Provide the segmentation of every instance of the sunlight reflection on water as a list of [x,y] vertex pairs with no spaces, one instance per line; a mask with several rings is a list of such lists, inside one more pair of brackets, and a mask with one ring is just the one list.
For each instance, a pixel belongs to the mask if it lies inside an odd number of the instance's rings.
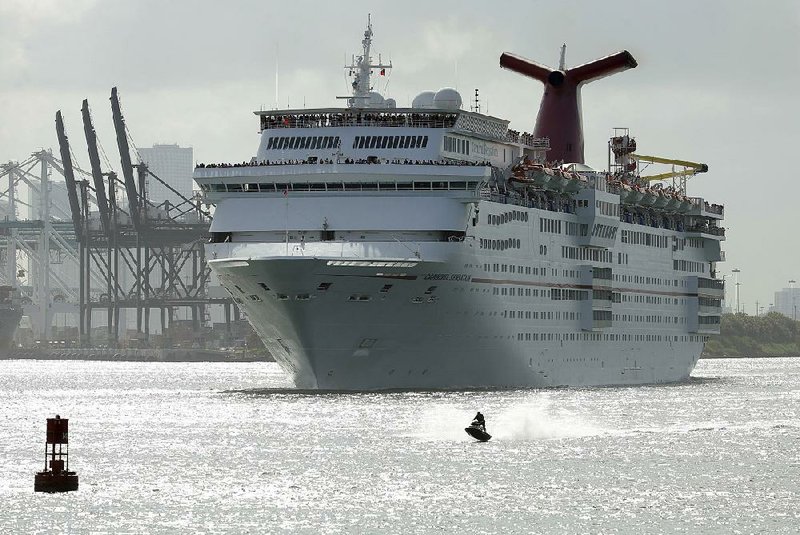
[[[490,533],[570,532],[745,531],[794,532],[798,523],[796,482],[800,473],[800,359],[701,361],[691,382],[674,386],[582,389],[400,393],[297,394],[275,364],[189,364],[4,361],[0,377],[0,455],[5,470],[0,476],[0,525],[5,532],[134,533],[210,532],[361,533],[411,533],[483,531]],[[32,492],[33,473],[42,466],[44,419],[57,412],[71,420],[71,467],[79,472],[81,490],[64,496],[37,495]],[[477,409],[485,413],[491,442],[474,443],[463,431]]]

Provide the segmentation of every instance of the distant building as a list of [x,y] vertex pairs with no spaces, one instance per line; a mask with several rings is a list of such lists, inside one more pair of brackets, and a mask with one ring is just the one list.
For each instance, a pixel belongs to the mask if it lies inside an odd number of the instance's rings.
[[800,288],[785,288],[775,293],[774,305],[772,311],[780,313],[792,319],[800,319]]
[[[154,144],[152,148],[139,148],[138,150],[141,162],[147,164],[150,171],[186,198],[192,198],[193,182],[192,177],[194,166],[193,149],[182,147],[176,144]],[[152,203],[159,205],[166,201],[175,206],[183,202],[181,198],[152,176],[148,176],[147,185],[148,196]]]

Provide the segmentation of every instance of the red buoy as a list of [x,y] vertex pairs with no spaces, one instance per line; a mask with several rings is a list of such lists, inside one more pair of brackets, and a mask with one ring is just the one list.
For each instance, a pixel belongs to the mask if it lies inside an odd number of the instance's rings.
[[68,438],[68,419],[62,419],[57,414],[56,417],[47,419],[45,455],[45,470],[37,473],[35,477],[34,492],[61,492],[74,491],[78,489],[78,477],[76,472],[69,471]]

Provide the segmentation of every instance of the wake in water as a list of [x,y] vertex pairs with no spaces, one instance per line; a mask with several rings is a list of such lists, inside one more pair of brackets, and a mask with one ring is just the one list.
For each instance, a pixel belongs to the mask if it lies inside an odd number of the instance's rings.
[[554,409],[549,399],[545,399],[538,403],[528,403],[512,406],[502,411],[492,420],[496,438],[500,440],[541,440],[571,438],[600,435],[606,431],[586,422],[578,416],[570,413],[560,412]]
[[[493,435],[493,441],[546,440],[602,435],[607,432],[584,421],[576,415],[555,410],[548,399],[545,398],[538,402],[529,402],[513,405],[496,411],[487,406],[483,411],[487,420],[487,431]],[[437,406],[424,413],[420,418],[417,436],[430,440],[472,440],[464,433],[464,429],[475,415],[475,410],[468,410],[453,404]]]

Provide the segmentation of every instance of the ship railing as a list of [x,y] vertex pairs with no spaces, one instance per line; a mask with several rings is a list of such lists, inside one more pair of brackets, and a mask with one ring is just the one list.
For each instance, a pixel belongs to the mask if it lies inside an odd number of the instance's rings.
[[717,204],[712,204],[706,201],[701,197],[690,197],[689,200],[691,202],[692,206],[698,208],[703,211],[719,215],[723,215],[724,211],[724,206]]
[[705,234],[709,234],[715,236],[725,236],[725,227],[706,226],[708,225],[696,224],[698,225],[693,225],[686,228],[686,232],[697,232]]
[[194,169],[228,169],[281,166],[350,164],[359,165],[419,165],[452,166],[483,167],[491,166],[490,161],[478,161],[443,159],[435,160],[403,159],[397,158],[389,159],[373,158],[363,159],[341,158],[335,160],[331,158],[321,158],[311,157],[307,159],[293,159],[269,160],[235,163],[197,163]]
[[724,291],[725,285],[723,280],[704,278],[706,277],[698,277],[697,282],[699,288],[704,288]]
[[528,147],[540,150],[550,150],[550,140],[548,137],[540,138],[536,137],[532,134],[525,132],[521,133],[512,129],[507,129],[505,137],[505,141],[522,144]]
[[383,127],[453,128],[458,117],[457,113],[444,113],[390,112],[370,113],[360,112],[337,112],[301,114],[261,115],[261,130],[287,128],[316,128],[362,126]]

